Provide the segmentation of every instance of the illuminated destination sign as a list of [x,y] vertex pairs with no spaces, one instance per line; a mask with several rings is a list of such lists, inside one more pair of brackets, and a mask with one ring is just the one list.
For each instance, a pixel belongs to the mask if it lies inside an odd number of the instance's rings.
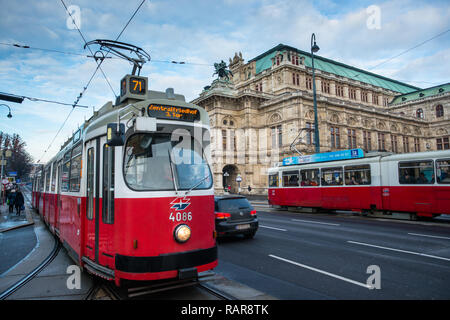
[[154,104],[150,104],[148,107],[148,116],[162,119],[177,120],[188,121],[193,122],[200,119],[200,111],[196,109],[184,107],[173,106]]
[[131,77],[127,76],[121,80],[121,96],[123,96],[128,92],[132,94],[141,95],[145,95],[146,93],[147,86],[146,79],[142,77]]
[[289,157],[283,159],[283,166],[295,165],[302,164],[310,163],[331,161],[342,160],[354,159],[359,158],[363,158],[364,156],[363,150],[358,148],[358,149],[343,150],[341,151],[322,153],[315,154],[303,156],[299,156]]

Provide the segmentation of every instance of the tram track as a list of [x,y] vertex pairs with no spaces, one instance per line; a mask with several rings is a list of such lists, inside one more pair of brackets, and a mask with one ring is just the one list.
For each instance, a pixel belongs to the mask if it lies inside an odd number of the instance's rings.
[[16,292],[25,285],[31,281],[42,271],[55,259],[59,252],[61,248],[60,242],[54,238],[55,243],[53,248],[49,255],[36,267],[24,277],[12,285],[4,291],[0,293],[0,300],[4,300]]
[[[205,300],[211,296],[220,300],[236,300],[238,299],[215,288],[207,283],[208,280],[190,279],[188,280],[178,280],[144,286],[129,287],[127,288],[116,287],[113,283],[103,280],[98,281],[86,298],[86,300],[136,300],[144,299],[151,300],[160,298],[159,294],[170,294],[178,289],[192,287],[190,288],[201,289],[197,291],[198,297]],[[185,296],[176,298],[177,299],[184,299],[189,300],[193,298],[190,296]]]

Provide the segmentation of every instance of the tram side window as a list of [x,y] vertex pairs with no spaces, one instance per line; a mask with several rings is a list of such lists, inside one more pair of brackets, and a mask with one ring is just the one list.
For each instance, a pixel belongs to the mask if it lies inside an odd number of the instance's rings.
[[80,191],[80,187],[81,169],[82,146],[83,145],[79,144],[77,146],[73,148],[72,155],[72,157],[70,167],[70,191],[73,192],[78,192]]
[[50,166],[49,169],[48,167],[46,171],[45,169],[45,178],[46,176],[45,185],[45,190],[47,193],[50,189]]
[[345,184],[348,185],[370,185],[371,183],[371,176],[370,165],[360,165],[356,166],[347,166],[344,168],[345,174]]
[[342,167],[337,167],[335,168],[325,168],[321,169],[321,180],[322,186],[333,185],[343,185],[343,172]]
[[269,187],[278,187],[278,173],[274,173],[276,174],[269,174]]
[[450,159],[445,159],[447,160],[436,160],[437,178],[437,182],[440,184],[450,184]]
[[52,172],[51,183],[51,191],[53,192],[55,191],[56,183],[56,170],[57,166],[56,162],[54,163],[53,164]]
[[320,185],[319,174],[319,169],[309,169],[305,170],[301,170],[301,185],[304,186],[318,186]]
[[61,191],[66,192],[70,191],[69,190],[69,183],[70,165],[70,161],[71,151],[68,151],[64,156],[64,163],[62,168],[61,187]]
[[299,173],[296,169],[296,171],[286,171],[282,172],[283,180],[283,185],[284,187],[295,186],[299,186]]
[[102,195],[103,199],[102,218],[103,222],[109,224],[114,224],[114,165],[115,155],[114,148],[104,144],[103,151],[103,190]]
[[430,184],[434,183],[434,176],[433,160],[427,161],[402,162],[399,163],[399,184]]

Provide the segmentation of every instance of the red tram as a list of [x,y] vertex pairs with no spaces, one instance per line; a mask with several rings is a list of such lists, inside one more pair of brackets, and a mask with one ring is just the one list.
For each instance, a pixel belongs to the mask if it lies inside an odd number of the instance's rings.
[[268,169],[269,187],[268,196],[270,204],[286,207],[306,207],[339,210],[348,210],[366,213],[375,212],[380,212],[384,214],[392,214],[392,212],[403,212],[425,217],[434,217],[441,214],[450,214],[450,150],[413,153],[397,154],[367,154],[363,158],[281,166]]
[[[147,78],[127,75],[122,81],[122,91],[117,104],[107,103],[88,120],[81,127],[51,160],[36,174],[33,185],[32,203],[52,232],[57,235],[71,256],[81,267],[89,272],[120,284],[122,279],[137,280],[181,279],[196,278],[197,274],[217,266],[217,252],[214,213],[214,195],[211,171],[209,165],[209,118],[205,110],[184,100],[184,96],[174,94],[170,88],[166,92],[148,91],[146,87]],[[136,88],[135,81],[141,81],[138,92]]]

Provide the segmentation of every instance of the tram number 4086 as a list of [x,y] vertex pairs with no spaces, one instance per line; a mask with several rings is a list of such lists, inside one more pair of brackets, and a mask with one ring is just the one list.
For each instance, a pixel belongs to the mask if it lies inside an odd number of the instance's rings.
[[173,213],[175,212],[171,212],[169,217],[169,221],[170,220],[174,222],[177,221],[177,222],[184,221],[191,221],[192,219],[192,213],[190,212],[179,212]]

